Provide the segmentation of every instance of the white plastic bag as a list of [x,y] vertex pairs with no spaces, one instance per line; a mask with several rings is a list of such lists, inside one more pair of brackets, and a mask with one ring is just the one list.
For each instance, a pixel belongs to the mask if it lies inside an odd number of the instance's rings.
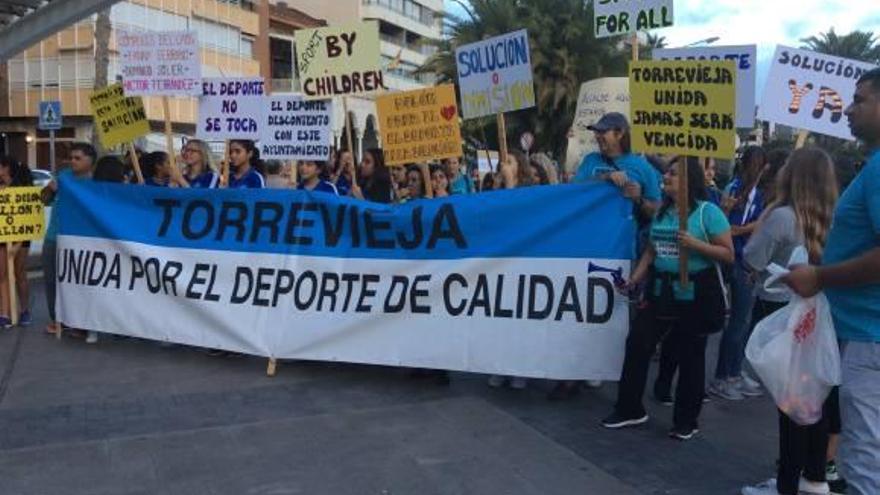
[[[822,293],[807,299],[792,294],[789,304],[758,323],[747,345],[746,357],[774,399],[778,407],[796,423],[802,425],[816,424],[822,417],[822,407],[832,388],[841,383],[841,374],[839,350],[828,301]],[[771,271],[774,275],[764,285],[769,289],[786,270],[776,266]],[[792,258],[793,263],[804,257],[805,252],[795,252]]]

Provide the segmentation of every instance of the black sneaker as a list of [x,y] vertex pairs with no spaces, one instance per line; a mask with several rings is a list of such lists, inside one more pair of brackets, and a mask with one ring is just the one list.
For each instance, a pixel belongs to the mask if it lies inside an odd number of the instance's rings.
[[693,438],[699,431],[697,428],[681,428],[675,427],[669,431],[669,436],[674,439],[682,441],[687,441]]
[[827,462],[826,469],[826,479],[832,495],[846,495],[848,490],[848,485],[845,479],[839,475],[836,464],[834,460]]
[[659,395],[655,393],[654,398],[657,402],[664,406],[670,407],[670,406],[674,405],[674,400],[671,394]]
[[646,423],[650,417],[646,414],[634,417],[630,416],[624,416],[616,411],[602,421],[602,426],[609,429],[618,429],[640,425]]

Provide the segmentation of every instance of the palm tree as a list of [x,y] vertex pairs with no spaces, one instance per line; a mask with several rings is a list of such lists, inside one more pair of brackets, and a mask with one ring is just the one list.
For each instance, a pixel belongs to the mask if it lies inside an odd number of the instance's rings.
[[647,32],[647,45],[649,49],[662,49],[667,47],[668,43],[664,36],[655,35]]
[[[545,0],[538,2],[523,0],[471,0],[468,5],[460,3],[466,13],[461,17],[448,14],[444,17],[444,25],[448,36],[438,44],[438,52],[427,61],[419,71],[436,74],[439,82],[455,82],[457,77],[454,53],[457,46],[524,28],[528,30],[537,108],[508,113],[508,140],[515,140],[521,131],[530,130],[536,134],[536,150],[546,151],[560,157],[567,140],[567,132],[572,123],[580,85],[584,82],[600,77],[625,76],[629,52],[613,40],[596,40],[593,31],[593,3],[580,0]],[[496,145],[493,117],[465,121],[464,133],[489,138],[481,140],[492,146]]]
[[862,61],[875,64],[880,63],[880,40],[871,32],[857,30],[844,35],[838,35],[832,27],[828,32],[802,39],[803,48],[818,52]]

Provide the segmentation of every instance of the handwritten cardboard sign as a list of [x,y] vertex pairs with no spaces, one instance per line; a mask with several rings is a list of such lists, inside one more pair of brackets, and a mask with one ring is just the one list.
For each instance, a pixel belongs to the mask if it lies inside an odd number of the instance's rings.
[[857,82],[861,75],[876,67],[870,64],[834,56],[783,46],[777,46],[758,113],[759,119],[849,140],[854,139],[844,116],[845,109],[851,103]]
[[583,83],[580,88],[576,110],[568,145],[565,165],[567,170],[575,170],[585,155],[598,149],[593,133],[586,127],[596,123],[605,113],[614,112],[629,115],[630,105],[629,82],[624,76],[613,78],[602,78]]
[[349,95],[370,93],[385,88],[381,63],[378,23],[374,21],[366,21],[338,26],[299,30],[294,33],[297,50],[297,65],[302,83],[305,99],[324,99],[337,95]]
[[387,165],[403,165],[409,163],[462,156],[462,142],[454,87],[451,83],[424,89],[382,95],[376,100],[380,132]]
[[627,34],[639,31],[644,31],[673,26],[673,0],[594,0],[595,18],[594,30],[596,38]]
[[756,97],[757,45],[745,45],[743,46],[720,46],[666,49],[658,49],[653,51],[653,60],[732,60],[736,64],[737,72],[737,79],[736,83],[737,95],[736,120],[738,128],[752,128],[755,123]]
[[3,243],[27,241],[41,239],[45,234],[43,204],[41,198],[41,187],[7,187],[0,190],[0,240]]
[[629,85],[632,98],[630,114],[633,149],[640,152],[731,159],[735,152],[736,64],[731,61],[631,61],[629,72]]
[[202,81],[202,95],[199,99],[199,116],[196,132],[197,138],[205,140],[242,139],[259,140],[259,123],[262,119],[265,89],[263,78],[212,78]]
[[201,71],[200,52],[197,33],[193,31],[175,31],[159,32],[155,31],[131,32],[118,31],[116,36],[120,57],[121,70],[126,95],[152,95],[187,96],[200,94]]
[[261,125],[260,152],[261,157],[269,159],[296,160],[316,160],[325,161],[329,159],[332,137],[332,100],[304,100],[301,95],[275,95],[267,97]]
[[104,147],[111,148],[121,144],[128,143],[150,132],[149,123],[141,97],[125,96],[122,84],[115,84],[94,92],[89,97],[92,115],[99,138]]
[[528,35],[526,30],[519,30],[479,42],[460,46],[455,53],[459,86],[461,94],[463,118],[468,119],[528,108],[535,106],[535,97]]

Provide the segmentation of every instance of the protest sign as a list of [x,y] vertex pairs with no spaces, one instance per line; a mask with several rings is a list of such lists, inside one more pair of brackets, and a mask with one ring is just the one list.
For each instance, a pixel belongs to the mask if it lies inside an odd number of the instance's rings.
[[200,94],[201,70],[200,52],[197,31],[177,31],[159,32],[155,31],[133,32],[117,31],[116,41],[120,54],[121,71],[126,95],[144,95],[189,96]]
[[262,121],[265,89],[263,78],[213,78],[202,81],[202,95],[199,99],[199,116],[196,132],[197,138],[205,140],[240,139],[258,140],[260,136],[260,122]]
[[758,113],[758,119],[849,140],[854,139],[844,116],[845,109],[852,101],[857,80],[866,72],[873,69],[874,65],[844,58],[778,45],[774,56]]
[[0,217],[4,221],[0,222],[0,243],[5,243],[38,240],[44,236],[44,208],[41,198],[41,187],[7,187],[0,190]]
[[673,0],[594,0],[595,16],[594,33],[597,38],[633,33],[639,31],[644,31],[673,26]]
[[150,129],[145,109],[141,97],[125,97],[122,84],[115,84],[94,92],[89,97],[93,119],[100,141],[105,148],[111,148],[121,144],[128,143],[140,137],[149,133]]
[[340,361],[563,379],[619,379],[629,321],[628,302],[613,289],[614,276],[627,277],[635,234],[631,204],[614,189],[596,184],[508,190],[486,195],[465,195],[393,206],[304,191],[137,188],[63,178],[59,202],[58,273],[58,319],[70,326],[278,358]]
[[376,101],[380,131],[386,165],[402,165],[415,162],[424,162],[437,159],[460,157],[462,153],[462,142],[454,87],[451,83],[430,88],[390,94],[380,96]]
[[629,115],[630,105],[629,80],[624,77],[596,79],[582,84],[580,88],[575,116],[568,142],[565,167],[567,171],[572,171],[578,166],[585,155],[598,150],[593,134],[587,127],[594,124],[606,113],[613,112]]
[[320,100],[306,101],[299,95],[275,95],[267,97],[263,107],[263,115],[261,124],[260,151],[261,158],[289,160],[315,160],[324,161],[329,159],[332,136],[332,104],[330,100]]
[[642,61],[631,62],[629,72],[629,87],[632,96],[630,114],[633,150],[644,153],[669,154],[730,159],[734,157],[735,150],[736,64],[732,61]]
[[349,95],[369,93],[385,88],[381,62],[378,23],[374,21],[367,21],[338,26],[297,30],[294,35],[297,48],[297,57],[296,61],[306,100],[323,99],[338,95]]
[[463,118],[468,119],[529,108],[535,106],[535,97],[528,35],[526,30],[521,30],[458,47],[455,52]]
[[744,45],[742,46],[722,46],[664,49],[657,49],[653,51],[653,60],[708,60],[712,61],[731,60],[736,64],[737,71],[736,82],[736,127],[753,129],[755,123],[756,97],[757,45]]

